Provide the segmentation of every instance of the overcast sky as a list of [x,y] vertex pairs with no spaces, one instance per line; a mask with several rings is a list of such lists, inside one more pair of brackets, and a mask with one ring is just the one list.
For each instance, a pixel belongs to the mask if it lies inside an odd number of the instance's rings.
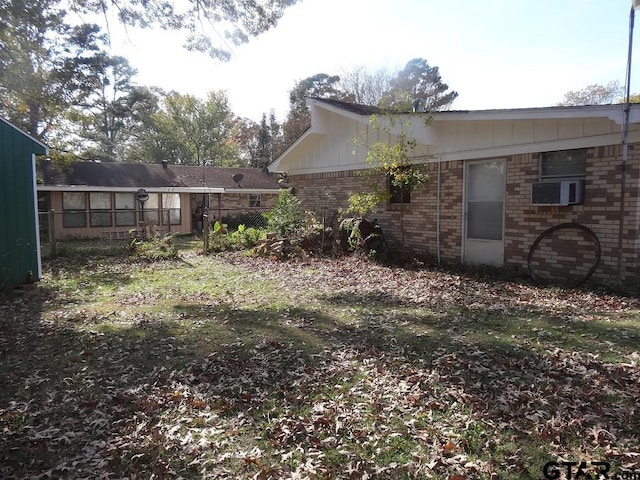
[[[156,86],[202,97],[210,90],[226,90],[234,114],[259,121],[262,115],[274,109],[279,120],[283,120],[288,108],[288,93],[298,81],[318,73],[339,74],[357,67],[399,69],[411,59],[421,57],[440,69],[443,81],[460,94],[452,106],[455,110],[550,106],[559,103],[567,91],[580,89],[595,83],[605,84],[616,80],[624,84],[628,48],[630,0],[490,0],[468,1],[440,0],[303,0],[288,10],[274,29],[233,50],[232,60],[225,63],[182,49],[180,36],[165,32],[130,31],[128,35],[112,32],[113,53],[125,56],[139,73],[135,80],[139,85]],[[635,42],[631,88],[640,94],[640,43]]]

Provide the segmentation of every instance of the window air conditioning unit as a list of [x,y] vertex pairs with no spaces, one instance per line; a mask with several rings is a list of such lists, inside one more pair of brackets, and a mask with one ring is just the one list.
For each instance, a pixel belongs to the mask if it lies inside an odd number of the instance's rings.
[[531,205],[565,205],[579,204],[583,203],[584,195],[584,180],[565,180],[567,181],[547,182],[538,182],[532,184],[531,197]]

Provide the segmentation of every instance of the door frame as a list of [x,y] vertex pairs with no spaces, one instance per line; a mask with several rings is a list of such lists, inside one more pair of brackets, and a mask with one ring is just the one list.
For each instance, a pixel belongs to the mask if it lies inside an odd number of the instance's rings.
[[[507,159],[504,157],[491,158],[464,161],[463,186],[462,217],[462,263],[476,265],[484,265],[500,267],[504,265],[505,233],[506,205],[507,167]],[[469,177],[468,170],[470,165],[487,163],[498,162],[503,163],[504,169],[504,177],[502,203],[503,203],[502,216],[502,225],[501,240],[475,239],[467,239],[468,217],[468,185]],[[493,252],[492,261],[486,262],[476,261],[478,260],[469,261],[469,240],[471,240],[472,246],[478,253],[484,249],[488,252]]]

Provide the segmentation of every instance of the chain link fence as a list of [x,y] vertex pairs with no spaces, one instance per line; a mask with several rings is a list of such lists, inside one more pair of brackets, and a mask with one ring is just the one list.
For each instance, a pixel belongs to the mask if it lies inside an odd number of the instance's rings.
[[[170,234],[193,234],[202,236],[214,229],[217,221],[226,226],[225,231],[233,232],[242,225],[246,228],[268,229],[267,213],[271,208],[242,207],[198,209],[191,212],[171,212],[160,210],[145,210],[143,217],[139,211],[125,213],[132,214],[131,218],[119,215],[119,211],[110,212],[108,220],[104,211],[99,217],[93,211],[38,211],[40,240],[55,252],[57,240],[86,239],[114,240],[121,239],[148,238]],[[317,231],[317,242],[323,251],[332,248],[338,238],[339,222],[340,218],[337,210],[321,205],[316,208],[304,208],[304,215],[307,235]]]
[[49,242],[54,235],[57,239],[76,238],[103,238],[107,239],[130,238],[140,235],[143,228],[151,229],[155,233],[159,235],[170,233],[201,233],[204,228],[204,219],[208,217],[210,226],[217,221],[226,225],[228,229],[234,230],[241,226],[257,228],[265,228],[268,223],[264,214],[270,210],[266,208],[222,208],[218,209],[198,210],[190,214],[190,218],[183,218],[184,212],[148,209],[144,211],[144,215],[137,211],[98,213],[94,211],[38,211],[38,220],[41,242]]
[[226,226],[229,230],[236,230],[241,224],[248,228],[266,228],[268,223],[265,215],[270,210],[266,208],[256,209],[258,208],[244,209],[236,208],[232,209],[226,208],[227,209],[210,209],[208,213],[210,221],[212,224],[218,221]]

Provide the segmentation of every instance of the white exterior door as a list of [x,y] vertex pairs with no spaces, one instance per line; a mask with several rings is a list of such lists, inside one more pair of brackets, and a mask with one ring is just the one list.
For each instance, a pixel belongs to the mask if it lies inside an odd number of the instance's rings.
[[465,170],[465,203],[464,208],[465,234],[464,262],[470,264],[498,266],[502,266],[504,262],[504,206],[506,183],[506,163],[504,159],[467,162]]

